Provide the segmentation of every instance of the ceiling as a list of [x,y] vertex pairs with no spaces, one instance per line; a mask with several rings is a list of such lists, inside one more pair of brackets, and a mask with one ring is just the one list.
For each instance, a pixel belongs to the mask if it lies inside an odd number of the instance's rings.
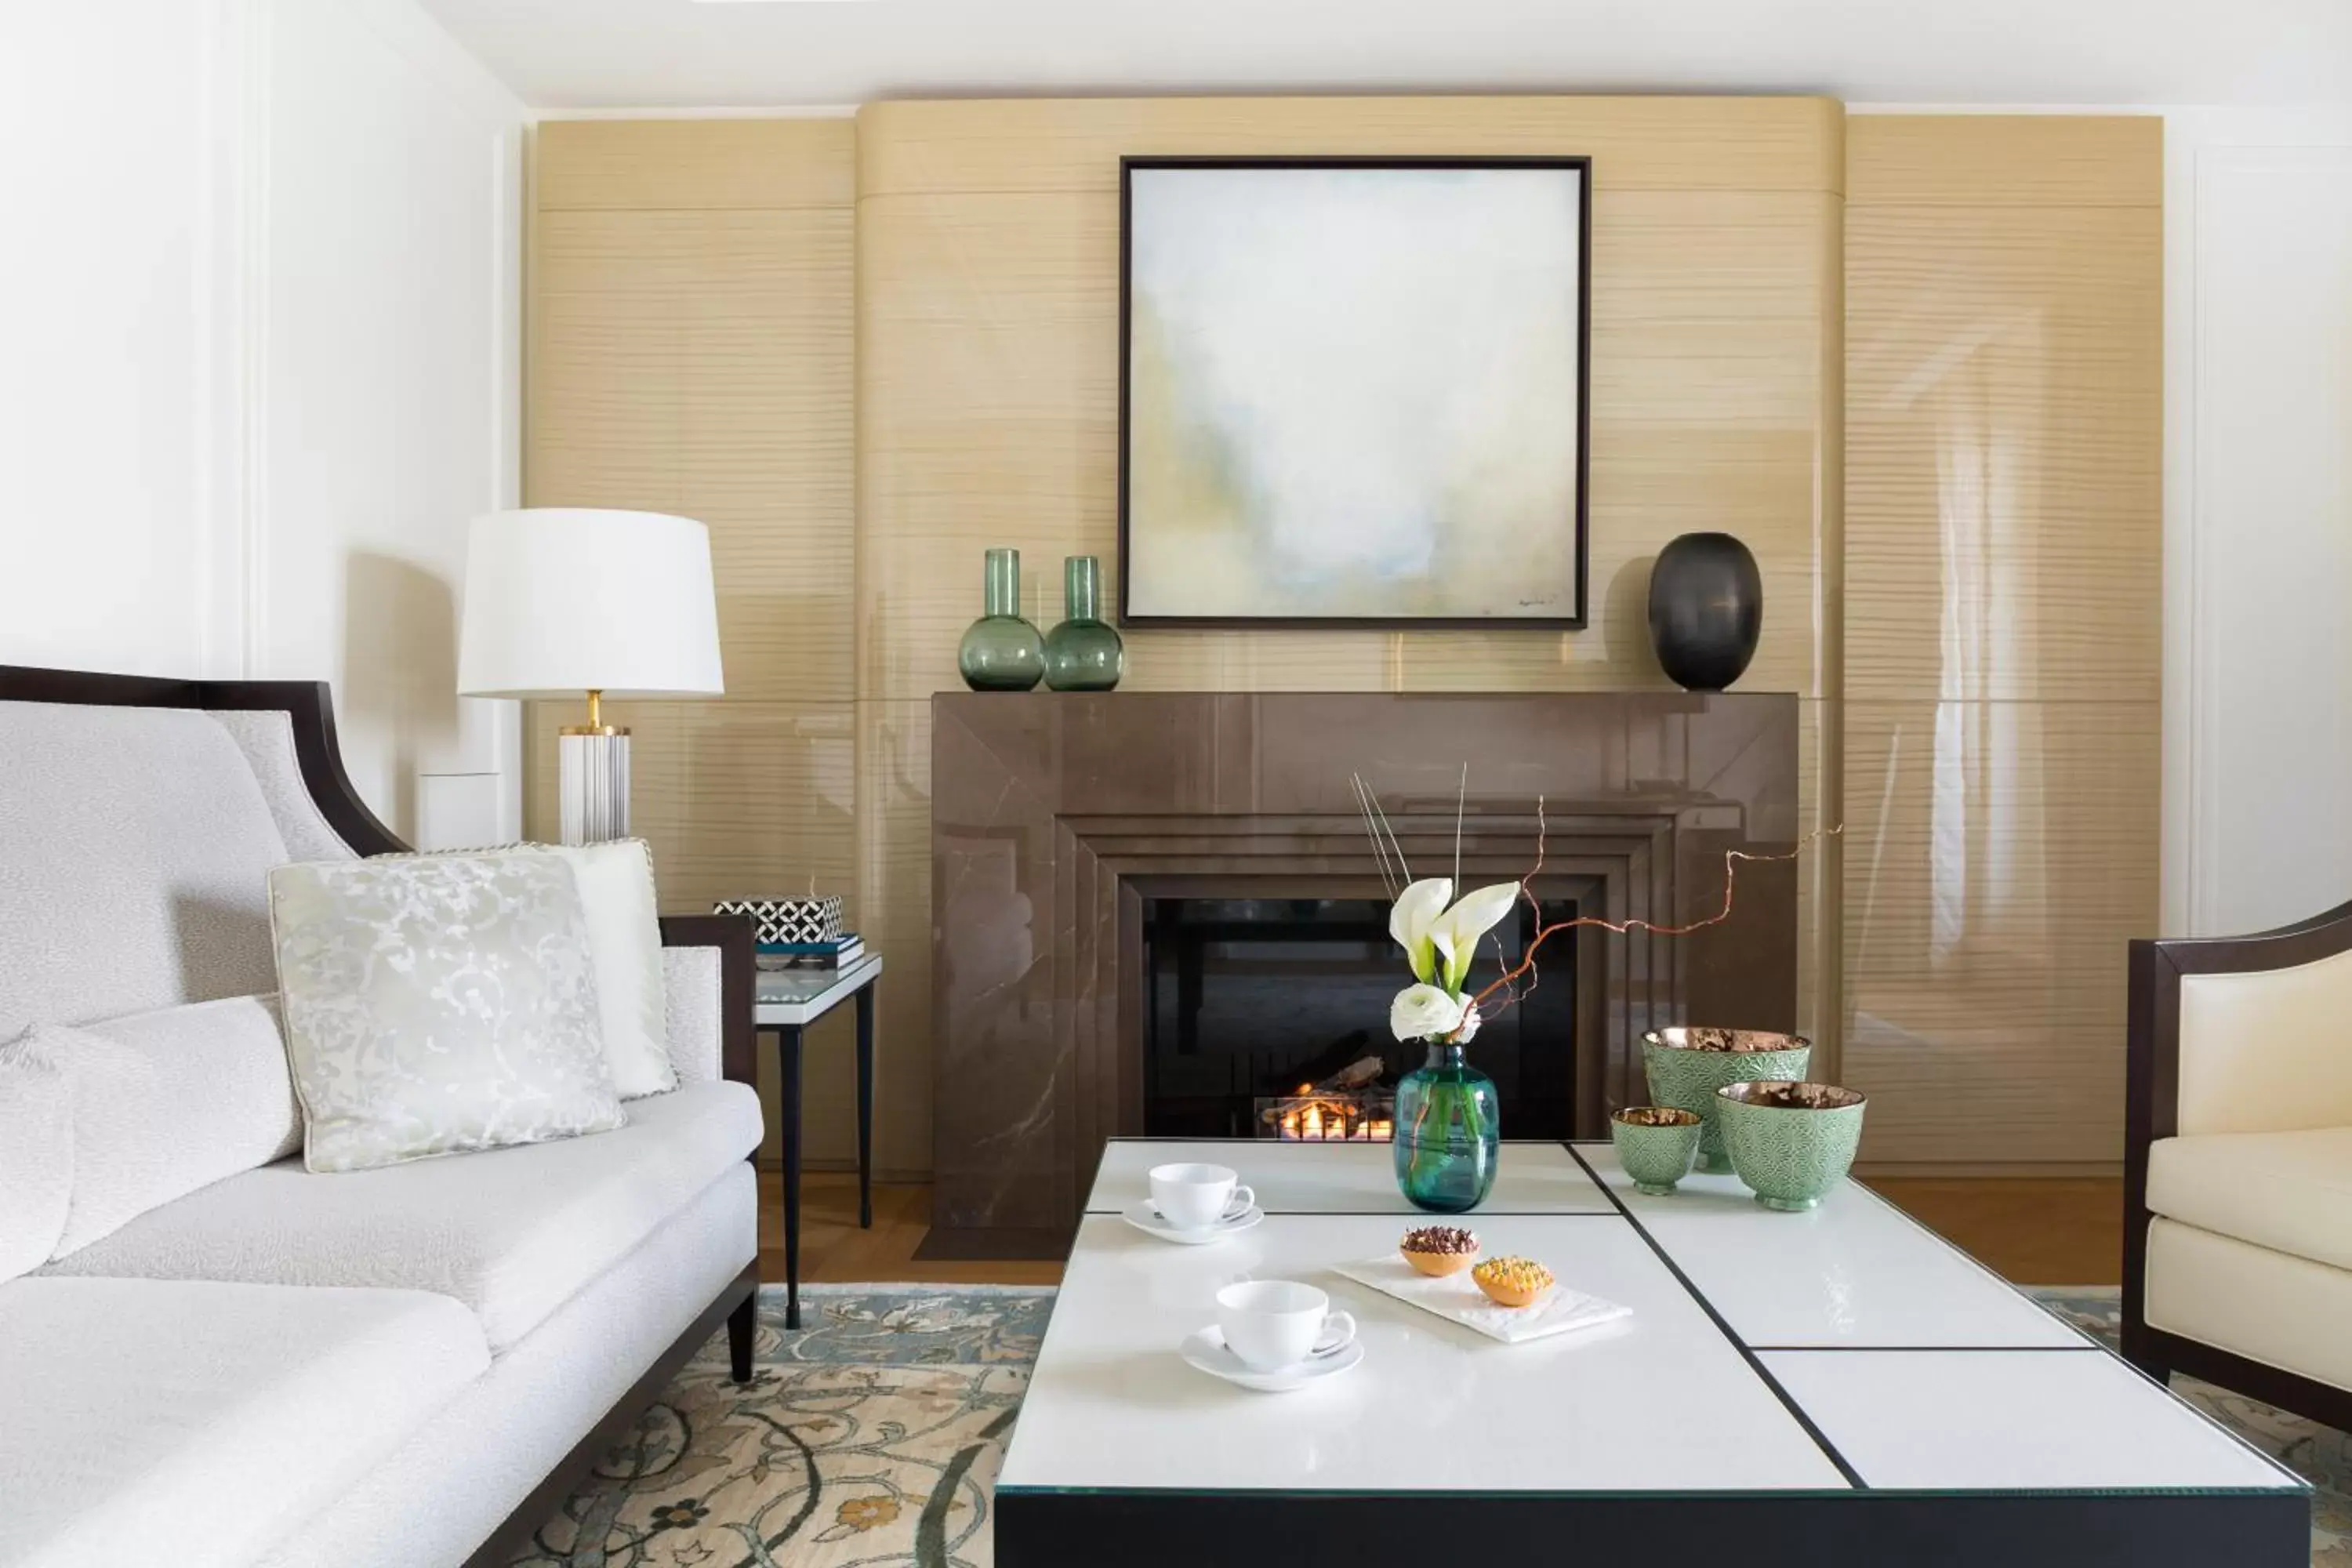
[[2157,105],[2352,102],[2352,0],[831,0],[715,4],[687,0],[422,0],[422,4],[535,108],[846,106],[879,99],[931,96],[1299,90],[1806,91],[1859,102]]

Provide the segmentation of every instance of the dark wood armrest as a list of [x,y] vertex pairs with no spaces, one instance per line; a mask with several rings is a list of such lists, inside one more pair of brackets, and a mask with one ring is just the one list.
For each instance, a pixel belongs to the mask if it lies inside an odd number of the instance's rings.
[[721,1065],[725,1079],[756,1087],[756,1047],[754,1016],[756,1002],[755,929],[751,918],[740,914],[662,917],[658,924],[665,947],[715,947],[720,952]]

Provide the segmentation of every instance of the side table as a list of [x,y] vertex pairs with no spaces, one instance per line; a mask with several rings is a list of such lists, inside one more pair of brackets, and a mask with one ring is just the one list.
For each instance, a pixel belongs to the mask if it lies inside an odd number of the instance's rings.
[[884,968],[879,953],[867,953],[848,966],[835,970],[811,968],[761,971],[756,980],[755,1027],[761,1033],[773,1033],[779,1039],[788,1328],[801,1327],[798,1283],[802,1161],[801,1145],[803,1038],[804,1030],[847,998],[856,1000],[860,1226],[871,1228],[871,1124],[872,1121],[874,984]]

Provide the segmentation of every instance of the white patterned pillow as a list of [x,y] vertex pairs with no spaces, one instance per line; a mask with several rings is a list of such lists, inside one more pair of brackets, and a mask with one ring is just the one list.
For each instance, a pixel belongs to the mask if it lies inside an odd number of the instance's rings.
[[351,1171],[437,1155],[612,1131],[625,1122],[604,1054],[594,968],[581,897],[571,867],[556,856],[432,856],[285,866],[269,873],[270,909],[290,1064],[306,1120],[305,1163],[311,1172]]
[[375,857],[379,859],[531,854],[555,856],[572,867],[583,902],[596,976],[606,1057],[619,1098],[627,1100],[676,1089],[679,1080],[668,1051],[665,961],[650,847],[641,838],[580,846],[520,843],[465,850],[445,850]]

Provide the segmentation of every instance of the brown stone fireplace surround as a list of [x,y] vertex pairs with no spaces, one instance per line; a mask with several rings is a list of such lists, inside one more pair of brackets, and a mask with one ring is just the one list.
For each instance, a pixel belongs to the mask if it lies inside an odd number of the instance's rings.
[[[1106,1138],[1144,1130],[1142,961],[1145,900],[1168,897],[1380,898],[1381,881],[1350,781],[1359,773],[1375,789],[1416,875],[1451,872],[1462,763],[1469,763],[1461,876],[1469,885],[1518,878],[1535,862],[1538,795],[1545,798],[1549,849],[1538,895],[1574,900],[1581,912],[1682,925],[1721,909],[1727,849],[1785,853],[1798,837],[1798,704],[1793,695],[1657,692],[1529,694],[1034,694],[943,693],[933,698],[932,805],[936,1184],[931,1250],[940,1255],[1020,1255],[1057,1246],[1074,1226]],[[1680,940],[1581,930],[1546,947],[1549,964],[1575,963],[1574,1129],[1600,1137],[1610,1109],[1641,1098],[1638,1038],[1643,1029],[1682,1020],[1792,1028],[1797,990],[1796,866],[1787,862],[1745,865],[1734,920]]]

